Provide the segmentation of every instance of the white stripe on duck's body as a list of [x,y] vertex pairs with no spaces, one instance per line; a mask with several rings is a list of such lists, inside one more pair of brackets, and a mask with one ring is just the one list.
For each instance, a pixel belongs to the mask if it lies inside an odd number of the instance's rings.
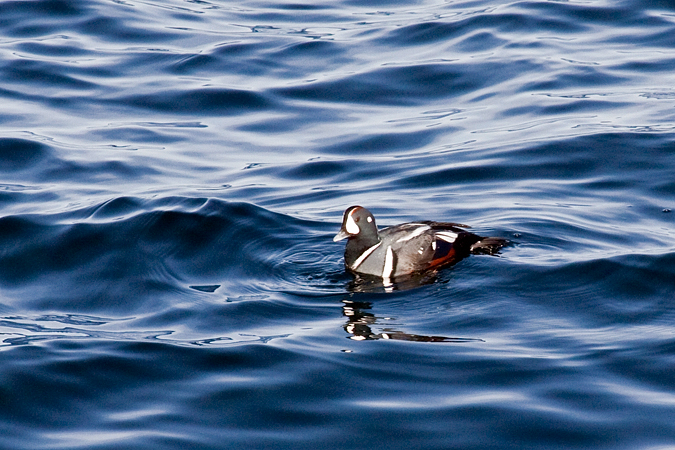
[[480,253],[495,254],[508,242],[504,239],[479,236],[464,230],[468,226],[455,223],[427,221],[406,223],[378,230],[373,216],[366,208],[359,206],[352,206],[345,211],[341,228],[334,241],[348,239],[344,255],[346,268],[352,272],[376,276],[388,280],[443,267],[456,262],[472,253]]

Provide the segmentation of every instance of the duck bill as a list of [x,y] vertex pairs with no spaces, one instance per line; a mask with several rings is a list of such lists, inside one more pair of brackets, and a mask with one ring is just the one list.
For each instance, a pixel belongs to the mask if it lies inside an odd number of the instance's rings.
[[333,239],[334,242],[337,242],[346,238],[348,238],[351,236],[350,235],[346,230],[342,229],[339,232]]

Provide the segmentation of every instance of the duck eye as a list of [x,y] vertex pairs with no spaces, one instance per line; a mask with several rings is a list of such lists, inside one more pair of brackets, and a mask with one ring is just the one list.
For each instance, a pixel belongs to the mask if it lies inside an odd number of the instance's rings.
[[360,221],[360,217],[356,217],[355,219],[356,220],[354,221],[358,223]]

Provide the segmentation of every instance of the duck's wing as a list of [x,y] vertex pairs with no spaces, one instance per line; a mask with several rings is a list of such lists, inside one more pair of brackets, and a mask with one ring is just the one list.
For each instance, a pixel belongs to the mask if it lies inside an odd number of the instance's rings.
[[424,221],[426,222],[419,222],[428,226],[434,230],[451,230],[456,232],[460,232],[471,227],[467,225],[458,223],[448,222]]

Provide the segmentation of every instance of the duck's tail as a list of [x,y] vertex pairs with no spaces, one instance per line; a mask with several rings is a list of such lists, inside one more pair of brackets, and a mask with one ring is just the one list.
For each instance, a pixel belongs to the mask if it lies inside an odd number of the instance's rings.
[[505,239],[496,237],[481,237],[478,241],[471,245],[470,250],[471,254],[482,254],[497,255],[504,246],[508,245],[509,241]]

